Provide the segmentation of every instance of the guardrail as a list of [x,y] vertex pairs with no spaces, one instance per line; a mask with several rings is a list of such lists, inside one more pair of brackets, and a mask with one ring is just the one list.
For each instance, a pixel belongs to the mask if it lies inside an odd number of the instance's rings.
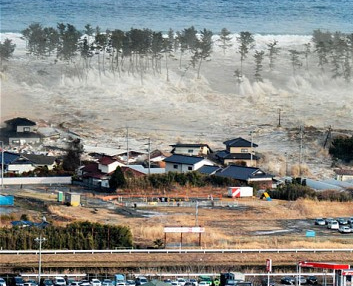
[[[305,252],[310,253],[318,253],[331,252],[329,253],[348,252],[353,253],[353,248],[348,248],[342,249],[337,249],[125,249],[103,250],[45,250],[41,249],[41,254],[99,254],[103,253],[110,254],[139,254],[137,253],[146,254],[158,253],[169,254],[184,254],[193,253],[210,254],[215,253],[219,254],[226,253],[301,253]],[[3,254],[21,255],[24,254],[39,254],[39,250],[0,250],[0,255]]]

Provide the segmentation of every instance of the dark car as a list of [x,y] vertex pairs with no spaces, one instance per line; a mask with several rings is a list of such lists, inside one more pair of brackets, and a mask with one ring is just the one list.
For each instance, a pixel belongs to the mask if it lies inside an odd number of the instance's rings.
[[308,276],[307,279],[307,283],[311,285],[315,285],[318,284],[318,281],[316,276]]
[[269,286],[267,285],[271,286],[275,286],[275,282],[270,278],[271,279],[265,278],[264,277],[261,281],[261,286]]
[[295,283],[295,279],[293,277],[285,276],[287,277],[282,277],[281,279],[281,283],[287,285],[294,285]]
[[43,286],[53,286],[54,284],[52,280],[50,279],[44,279],[41,284]]
[[11,282],[12,286],[23,286],[25,282],[21,276],[15,276],[17,277],[13,277]]

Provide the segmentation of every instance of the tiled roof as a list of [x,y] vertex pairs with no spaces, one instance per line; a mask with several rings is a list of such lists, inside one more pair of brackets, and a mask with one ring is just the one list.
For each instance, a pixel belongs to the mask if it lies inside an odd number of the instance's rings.
[[[222,143],[229,147],[251,147],[251,142],[247,140],[240,137],[234,139],[228,140]],[[254,143],[252,143],[253,148],[254,147],[258,147],[258,145]]]
[[22,157],[28,160],[34,164],[39,165],[51,165],[55,162],[56,158],[57,157],[51,156],[32,154],[21,154],[21,158]]
[[246,181],[250,179],[261,178],[271,178],[274,176],[267,174],[258,168],[254,167],[249,167],[234,165],[229,165],[220,172],[217,172],[217,175],[224,177],[227,177],[239,180]]
[[98,165],[99,164],[95,162],[91,162],[89,163],[82,168],[81,171],[87,173],[99,172]]
[[11,119],[4,122],[8,125],[17,126],[35,126],[36,124],[36,123],[26,118],[16,117],[18,118]]
[[209,148],[210,147],[206,144],[202,143],[196,144],[198,143],[192,144],[194,143],[189,144],[185,144],[179,143],[181,144],[174,144],[169,146],[174,147],[207,147]]
[[[217,153],[216,156],[224,160],[225,159],[232,159],[247,160],[251,160],[251,154],[249,153],[230,153],[229,151],[225,150],[224,150]],[[255,155],[253,153],[252,159],[254,160],[258,160],[259,158]]]
[[197,170],[199,172],[203,174],[206,174],[211,175],[217,172],[217,171],[221,171],[222,169],[220,167],[216,166],[213,166],[205,165],[203,166]]
[[353,175],[353,170],[347,169],[338,169],[334,170],[337,175]]
[[111,157],[107,156],[102,156],[104,157],[100,158],[98,162],[103,165],[109,165],[117,161]]
[[17,160],[20,156],[19,154],[6,151],[4,153],[4,165],[9,164]]
[[205,159],[203,157],[191,156],[174,154],[174,155],[164,159],[165,162],[172,163],[177,163],[182,164],[193,165]]

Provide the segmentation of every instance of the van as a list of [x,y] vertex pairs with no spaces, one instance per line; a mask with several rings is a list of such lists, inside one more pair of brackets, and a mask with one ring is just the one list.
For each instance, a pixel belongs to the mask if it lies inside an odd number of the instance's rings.
[[334,220],[330,222],[329,222],[327,226],[328,229],[333,229],[337,230],[339,229],[339,225],[338,221]]

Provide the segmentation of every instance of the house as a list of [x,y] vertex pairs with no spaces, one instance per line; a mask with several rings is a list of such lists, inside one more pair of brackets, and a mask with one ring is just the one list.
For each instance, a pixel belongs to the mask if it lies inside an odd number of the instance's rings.
[[184,144],[178,143],[180,144],[169,145],[173,148],[171,152],[173,154],[185,155],[194,156],[206,156],[211,153],[213,152],[210,147],[206,144]]
[[32,171],[37,168],[47,166],[48,170],[52,170],[56,164],[56,157],[43,155],[31,154],[22,154],[13,153],[5,151],[4,154],[4,172],[8,173],[17,174],[22,174],[23,172],[27,172]]
[[98,169],[103,173],[108,174],[114,172],[118,166],[124,166],[125,164],[119,160],[113,157],[109,156],[102,156],[98,161]]
[[258,147],[258,145],[252,142],[242,138],[238,137],[239,138],[231,139],[222,143],[226,145],[226,149],[216,153],[216,158],[224,165],[235,164],[248,166],[252,167],[256,167],[259,157],[255,155],[254,149]]
[[42,136],[36,132],[36,123],[26,118],[17,117],[13,119],[5,121],[6,127],[4,131],[4,135],[8,140],[9,145],[14,145],[12,144],[20,145],[28,143],[33,144],[37,144],[41,142]]
[[338,169],[334,170],[336,174],[336,180],[341,181],[353,181],[353,170],[347,169]]
[[199,172],[206,175],[213,175],[222,170],[223,169],[217,166],[213,166],[205,165],[203,166],[197,170]]
[[214,174],[222,177],[227,177],[246,183],[247,185],[251,184],[255,184],[262,188],[273,188],[273,175],[268,174],[258,168],[254,167],[250,167],[235,165],[230,165],[219,171]]
[[211,161],[202,157],[183,155],[179,155],[175,154],[163,160],[166,164],[165,171],[168,172],[183,172],[181,173],[198,170],[200,168],[205,165],[213,165],[215,164]]

